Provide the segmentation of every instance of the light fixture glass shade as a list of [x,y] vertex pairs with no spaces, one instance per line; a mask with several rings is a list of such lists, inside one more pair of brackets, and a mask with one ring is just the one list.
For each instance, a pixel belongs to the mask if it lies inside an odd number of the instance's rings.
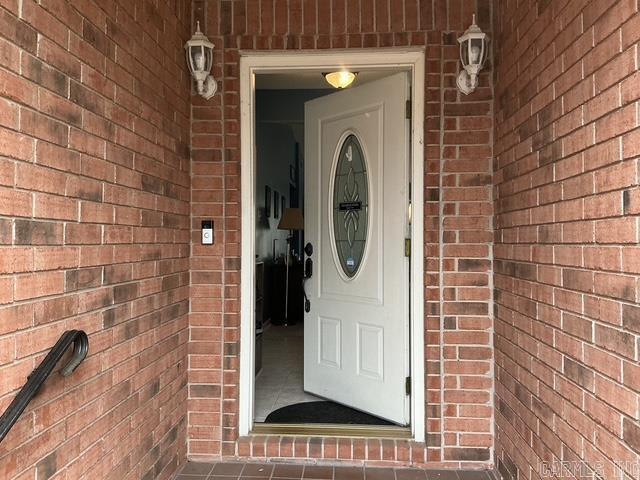
[[462,63],[465,68],[469,66],[482,67],[486,61],[488,50],[487,45],[489,40],[487,35],[483,32],[476,23],[476,17],[474,13],[472,23],[462,36],[457,39],[460,45],[460,55]]
[[198,94],[207,99],[212,97],[217,90],[217,84],[210,74],[213,63],[213,50],[214,46],[201,31],[199,22],[198,21],[196,31],[190,40],[186,42],[185,46],[186,58],[189,69],[192,76],[196,81]]
[[488,56],[488,37],[479,27],[476,23],[476,17],[474,13],[472,24],[458,40],[460,47],[460,57],[463,68],[458,77],[457,84],[460,91],[465,94],[473,92],[477,86],[479,73],[484,66]]
[[338,71],[326,73],[323,74],[326,80],[329,84],[335,88],[339,89],[343,89],[351,85],[357,77],[358,73],[344,70],[342,71]]
[[280,230],[304,230],[304,222],[302,210],[299,208],[285,208],[277,228]]

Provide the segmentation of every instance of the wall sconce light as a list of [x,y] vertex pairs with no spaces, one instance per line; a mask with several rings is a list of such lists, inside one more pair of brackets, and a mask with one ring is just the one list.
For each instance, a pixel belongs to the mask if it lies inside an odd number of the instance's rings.
[[359,72],[352,72],[344,70],[343,71],[339,71],[324,73],[322,74],[328,83],[335,88],[339,89],[343,89],[351,85],[355,80]]
[[217,91],[217,83],[210,73],[213,62],[213,52],[214,44],[210,42],[206,36],[201,32],[199,23],[198,21],[196,31],[189,41],[186,42],[185,46],[187,63],[191,74],[196,81],[198,94],[206,99],[210,99]]
[[480,29],[476,23],[476,17],[474,13],[472,24],[458,40],[460,47],[460,55],[463,69],[459,74],[457,80],[458,89],[465,95],[472,93],[476,88],[478,84],[478,76],[484,65],[488,56],[488,36]]

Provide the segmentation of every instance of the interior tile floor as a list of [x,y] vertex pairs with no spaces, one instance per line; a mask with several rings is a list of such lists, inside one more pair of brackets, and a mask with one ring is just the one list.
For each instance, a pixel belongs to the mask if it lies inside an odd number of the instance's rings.
[[320,398],[305,393],[303,388],[304,336],[303,323],[299,321],[296,325],[286,326],[271,325],[266,328],[263,335],[263,348],[262,368],[256,378],[255,389],[255,400],[254,421],[259,422],[264,422],[269,413],[282,407],[298,403],[321,400]]
[[428,470],[405,468],[349,467],[316,465],[263,463],[202,463],[188,462],[175,480],[324,480],[491,480],[498,478],[488,471],[438,470]]

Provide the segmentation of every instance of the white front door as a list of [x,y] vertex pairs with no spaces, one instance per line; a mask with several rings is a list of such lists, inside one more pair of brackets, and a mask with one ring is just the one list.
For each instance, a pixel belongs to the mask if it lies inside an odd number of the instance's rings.
[[304,387],[308,392],[404,425],[409,424],[409,399],[405,385],[409,367],[409,259],[405,257],[404,243],[409,231],[409,125],[405,112],[409,89],[406,73],[399,73],[373,82],[310,101],[305,107],[305,239],[313,248],[311,277],[305,281],[305,289],[310,309],[305,315],[304,338]]

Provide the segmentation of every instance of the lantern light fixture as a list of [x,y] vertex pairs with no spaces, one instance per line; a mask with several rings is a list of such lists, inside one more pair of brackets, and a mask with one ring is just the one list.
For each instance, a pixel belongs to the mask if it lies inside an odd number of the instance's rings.
[[458,88],[463,94],[467,95],[473,92],[476,88],[478,84],[478,75],[484,66],[488,56],[488,48],[489,38],[479,27],[476,23],[476,16],[474,13],[472,24],[458,40],[460,47],[460,56],[463,68],[460,72],[457,78],[457,84]]
[[197,22],[196,31],[189,41],[185,43],[186,59],[191,75],[195,79],[197,88],[197,93],[205,99],[209,99],[217,92],[217,84],[214,78],[210,74],[213,63],[213,50],[214,46],[201,31],[199,22]]
[[359,72],[352,72],[345,70],[330,72],[322,74],[327,82],[333,87],[338,89],[342,89],[346,88],[352,84],[355,80]]

